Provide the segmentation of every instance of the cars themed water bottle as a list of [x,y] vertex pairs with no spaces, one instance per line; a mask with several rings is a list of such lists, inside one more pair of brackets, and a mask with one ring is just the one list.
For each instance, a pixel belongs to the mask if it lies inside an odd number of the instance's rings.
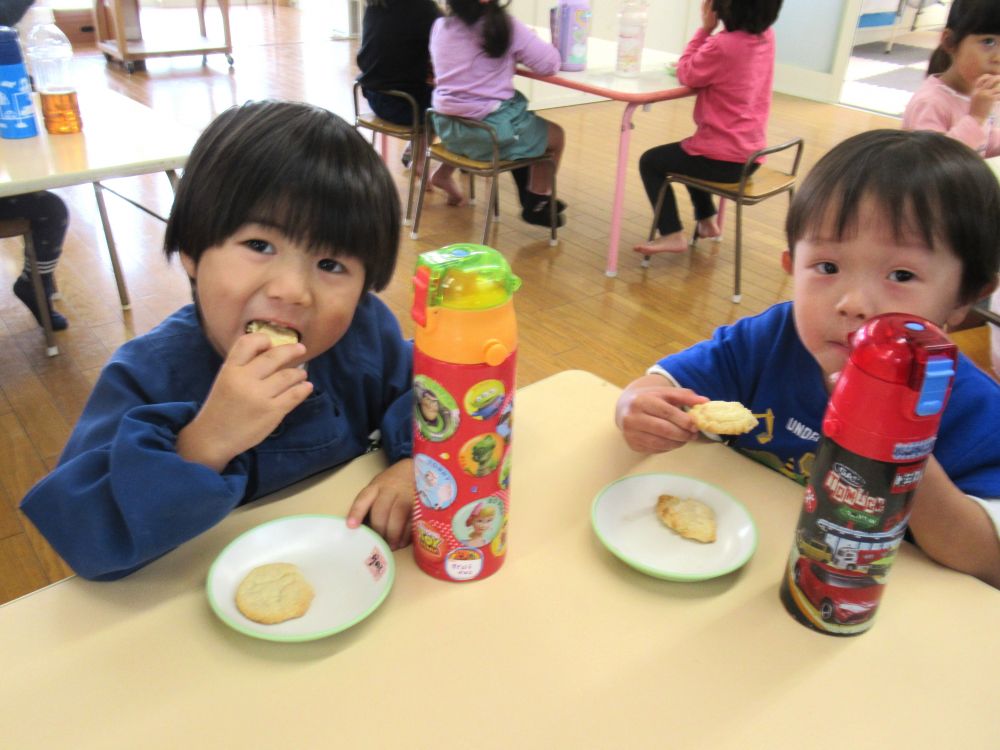
[[509,505],[510,456],[517,336],[512,296],[521,283],[501,254],[492,248],[473,244],[457,244],[419,255],[416,265],[412,317],[416,323],[414,363],[414,463],[416,490],[413,517],[413,546],[416,564],[431,576],[450,581],[470,581],[487,577],[500,568],[506,554]]
[[859,634],[871,628],[888,573],[904,535],[910,512],[910,502],[934,445],[940,421],[951,387],[957,361],[957,349],[936,326],[916,316],[893,313],[872,318],[852,336],[850,357],[836,383],[823,420],[823,434],[811,472],[780,594],[786,608],[800,623],[826,634],[845,636]]
[[553,45],[559,50],[561,59],[560,69],[564,71],[581,71],[585,69],[587,57],[587,47],[592,15],[589,0],[562,0],[550,10],[550,27]]

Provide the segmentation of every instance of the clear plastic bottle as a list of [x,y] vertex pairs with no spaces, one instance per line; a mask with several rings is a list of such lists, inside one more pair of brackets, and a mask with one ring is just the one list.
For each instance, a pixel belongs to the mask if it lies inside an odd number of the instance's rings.
[[50,134],[70,134],[82,132],[82,125],[75,83],[72,74],[72,47],[66,35],[52,22],[36,24],[28,34],[25,47],[36,90],[39,94],[45,127]]
[[619,13],[619,33],[617,53],[616,74],[620,76],[631,77],[638,76],[641,68],[641,58],[644,45],[644,38],[647,20],[647,4],[645,0],[623,0]]

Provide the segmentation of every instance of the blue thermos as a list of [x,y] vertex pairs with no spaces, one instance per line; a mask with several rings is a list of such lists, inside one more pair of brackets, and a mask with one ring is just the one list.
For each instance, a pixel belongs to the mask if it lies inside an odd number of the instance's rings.
[[7,139],[18,139],[36,136],[38,132],[30,82],[21,51],[16,30],[0,25],[0,137]]

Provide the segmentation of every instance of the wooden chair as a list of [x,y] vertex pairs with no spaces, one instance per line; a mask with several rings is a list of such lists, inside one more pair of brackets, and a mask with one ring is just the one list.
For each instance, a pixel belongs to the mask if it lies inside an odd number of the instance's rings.
[[[403,126],[385,120],[370,112],[363,112],[361,106],[362,91],[360,82],[355,82],[353,92],[355,120],[354,125],[356,129],[364,128],[372,131],[372,142],[374,147],[376,133],[380,138],[381,142],[378,148],[384,160],[386,153],[386,138],[391,136],[408,142],[414,161],[417,159],[416,144],[421,131],[419,110],[415,99],[405,92],[394,90],[381,90],[380,93],[401,98],[407,102],[412,110],[413,117],[411,126]],[[416,171],[411,163],[406,210],[403,221],[404,226],[411,224]]]
[[[649,240],[655,240],[658,220],[666,192],[670,183],[677,183],[693,187],[717,196],[721,199],[733,201],[736,205],[735,271],[733,302],[738,304],[741,299],[742,210],[744,205],[754,205],[783,192],[788,192],[790,201],[793,196],[795,182],[804,144],[802,138],[795,138],[785,143],[762,149],[750,155],[744,165],[739,183],[718,183],[672,173],[667,174],[657,199]],[[762,166],[751,174],[750,170],[760,157],[792,149],[796,149],[791,169],[787,172]],[[648,268],[650,256],[644,255],[641,265]],[[698,241],[697,227],[690,242],[692,246]],[[723,210],[720,205],[720,217]]]
[[51,357],[58,355],[59,351],[52,326],[52,322],[48,304],[45,304],[46,294],[30,233],[30,222],[26,219],[0,220],[0,239],[22,236],[24,244],[24,254],[31,269],[31,279],[34,292],[40,312],[46,343],[46,354]]
[[[552,192],[550,202],[550,245],[557,245],[558,211],[556,199],[555,157],[548,151],[539,156],[515,160],[502,160],[499,156],[499,143],[495,130],[487,123],[472,119],[435,113],[432,108],[428,108],[425,114],[424,130],[426,134],[424,167],[413,226],[410,239],[417,239],[422,206],[431,170],[430,164],[432,159],[456,168],[470,175],[470,198],[474,197],[472,182],[474,175],[490,178],[490,193],[487,205],[481,244],[486,244],[492,221],[499,221],[499,200],[498,179],[500,174],[536,164],[549,163],[552,169]],[[490,160],[475,160],[452,152],[441,143],[435,143],[432,116],[451,119],[468,127],[481,129],[487,132],[492,144],[492,154]]]

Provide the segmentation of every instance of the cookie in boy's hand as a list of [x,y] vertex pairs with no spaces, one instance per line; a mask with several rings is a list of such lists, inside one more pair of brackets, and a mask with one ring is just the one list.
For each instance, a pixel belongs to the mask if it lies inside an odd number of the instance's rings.
[[717,434],[734,435],[748,432],[758,425],[758,420],[748,409],[739,402],[731,401],[709,401],[691,407],[688,412],[697,427],[701,430]]
[[250,333],[261,332],[265,334],[269,337],[272,346],[298,343],[300,339],[300,335],[296,330],[265,321],[255,320],[246,325],[245,332]]
[[236,597],[236,605],[240,612],[253,621],[264,624],[275,624],[300,617],[307,612],[314,597],[314,590],[296,565],[290,563],[278,562],[259,566],[251,570],[237,588]]
[[704,543],[710,543],[716,541],[716,521],[714,511],[707,505],[699,501],[691,499],[683,499],[670,495],[659,495],[655,510],[658,517],[663,523],[683,537]]

